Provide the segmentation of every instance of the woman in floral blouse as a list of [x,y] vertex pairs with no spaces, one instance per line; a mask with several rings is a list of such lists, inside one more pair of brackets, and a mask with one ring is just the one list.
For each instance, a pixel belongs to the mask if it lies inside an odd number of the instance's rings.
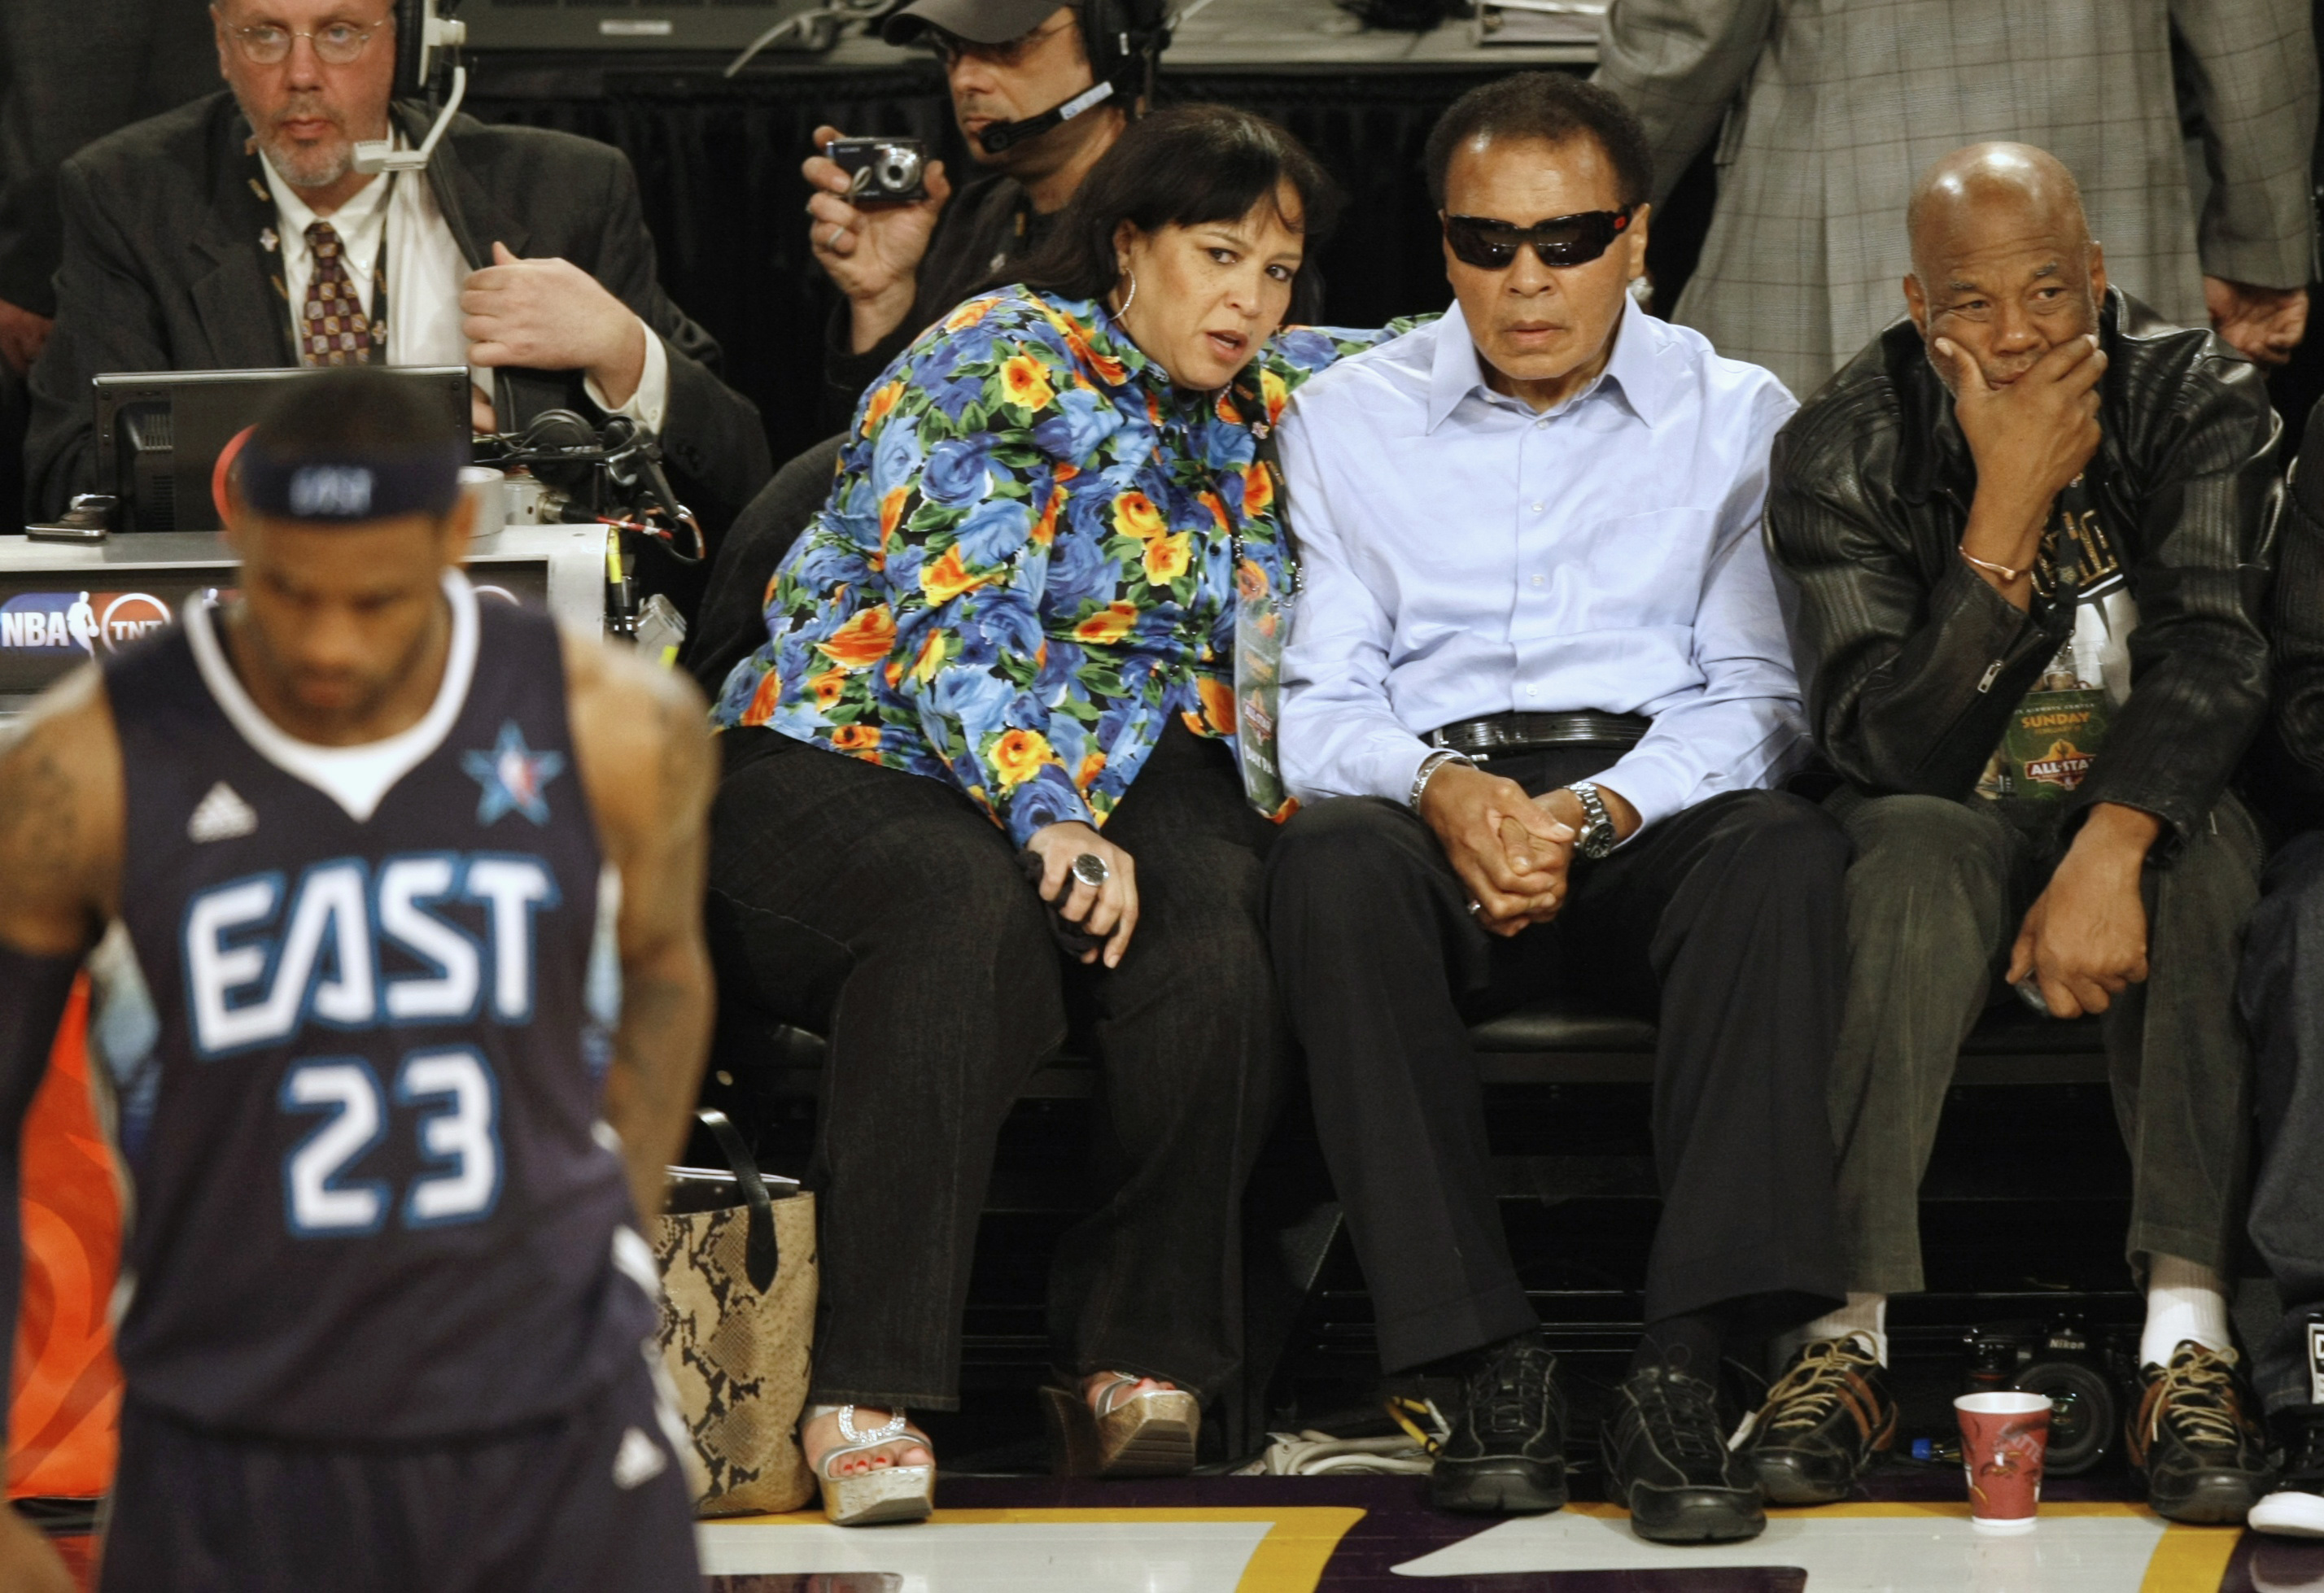
[[1061,1241],[1050,1293],[1059,1386],[1046,1395],[1065,1462],[1079,1472],[1159,1475],[1192,1466],[1200,1404],[1236,1367],[1240,1351],[1240,1206],[1248,1173],[1278,1097],[1285,1050],[1259,914],[1268,824],[1245,803],[1237,768],[1232,668],[1236,593],[1285,581],[1284,539],[1258,442],[1300,381],[1379,336],[1281,329],[1303,258],[1336,206],[1328,180],[1290,134],[1261,118],[1222,106],[1178,106],[1139,122],[1093,170],[1022,282],[967,302],[909,348],[862,401],[827,503],[786,558],[766,597],[770,640],[727,679],[715,712],[728,769],[715,807],[711,915],[727,995],[820,1030],[831,1042],[815,1179],[823,1199],[822,1313],[805,1442],[834,1520],[909,1519],[927,1513],[932,1456],[903,1408],[954,1409],[971,1252],[999,1127],[1029,1073],[1065,1038],[1067,996],[1091,1016],[1101,1078],[1096,1211]]

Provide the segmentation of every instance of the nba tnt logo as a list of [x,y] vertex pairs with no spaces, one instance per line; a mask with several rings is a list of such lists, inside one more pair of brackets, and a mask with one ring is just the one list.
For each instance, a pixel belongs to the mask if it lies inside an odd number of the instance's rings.
[[22,593],[0,603],[0,650],[95,656],[99,649],[113,652],[171,622],[171,611],[161,601],[145,593]]

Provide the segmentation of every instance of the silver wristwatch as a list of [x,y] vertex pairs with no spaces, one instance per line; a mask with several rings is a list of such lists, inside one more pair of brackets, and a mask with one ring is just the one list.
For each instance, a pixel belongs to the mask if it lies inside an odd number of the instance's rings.
[[1587,860],[1601,859],[1614,850],[1618,840],[1615,825],[1595,784],[1587,780],[1573,783],[1565,787],[1575,794],[1583,808],[1589,821],[1575,840],[1574,846],[1577,855]]

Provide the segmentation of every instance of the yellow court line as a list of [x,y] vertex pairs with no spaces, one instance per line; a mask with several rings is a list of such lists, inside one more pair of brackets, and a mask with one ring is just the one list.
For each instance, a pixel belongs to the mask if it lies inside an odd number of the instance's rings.
[[2240,1529],[2230,1526],[2191,1526],[2172,1524],[2153,1552],[2139,1593],[2218,1593],[2224,1583],[2227,1568],[2242,1534]]
[[[1237,1593],[1313,1593],[1338,1542],[1367,1512],[1350,1506],[1287,1506],[1284,1507],[1020,1508],[936,1510],[927,1519],[931,1525],[967,1525],[1267,1522],[1270,1530],[1255,1549],[1237,1586]],[[785,1515],[720,1518],[706,1525],[827,1525],[820,1511],[802,1511]]]

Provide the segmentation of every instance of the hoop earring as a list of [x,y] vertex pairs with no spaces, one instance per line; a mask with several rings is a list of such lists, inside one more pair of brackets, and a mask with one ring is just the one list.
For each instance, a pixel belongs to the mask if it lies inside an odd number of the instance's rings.
[[1138,281],[1132,270],[1125,268],[1124,274],[1129,278],[1130,287],[1129,291],[1119,309],[1114,312],[1113,318],[1119,322],[1128,314],[1137,296]]

